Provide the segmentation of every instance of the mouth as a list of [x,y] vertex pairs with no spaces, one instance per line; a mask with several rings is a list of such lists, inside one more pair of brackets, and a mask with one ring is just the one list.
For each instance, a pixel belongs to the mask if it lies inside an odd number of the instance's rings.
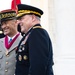
[[8,32],[8,28],[7,28],[3,29],[4,34],[6,32]]

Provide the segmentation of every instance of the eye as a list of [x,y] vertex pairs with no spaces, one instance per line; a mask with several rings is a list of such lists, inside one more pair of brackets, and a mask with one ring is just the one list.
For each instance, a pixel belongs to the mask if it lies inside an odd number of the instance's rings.
[[1,26],[8,23],[6,22],[8,21],[5,21],[1,23]]
[[24,18],[22,17],[19,19],[22,20]]

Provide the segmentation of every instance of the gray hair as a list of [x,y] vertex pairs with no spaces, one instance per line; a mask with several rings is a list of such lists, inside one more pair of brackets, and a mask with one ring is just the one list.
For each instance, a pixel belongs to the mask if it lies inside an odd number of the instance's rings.
[[36,19],[40,21],[40,17],[36,16]]

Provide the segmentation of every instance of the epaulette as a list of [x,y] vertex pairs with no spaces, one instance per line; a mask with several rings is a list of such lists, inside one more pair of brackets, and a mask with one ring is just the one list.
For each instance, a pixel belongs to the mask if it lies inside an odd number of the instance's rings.
[[38,28],[44,29],[40,26],[34,26],[33,29]]

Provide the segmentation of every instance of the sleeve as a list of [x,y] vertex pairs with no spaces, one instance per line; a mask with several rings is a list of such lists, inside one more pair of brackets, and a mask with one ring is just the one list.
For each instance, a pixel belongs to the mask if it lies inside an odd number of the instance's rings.
[[49,39],[44,32],[40,29],[34,29],[30,35],[29,40],[29,54],[30,66],[30,70],[29,68],[30,75],[46,75],[47,63],[48,63],[49,51]]

